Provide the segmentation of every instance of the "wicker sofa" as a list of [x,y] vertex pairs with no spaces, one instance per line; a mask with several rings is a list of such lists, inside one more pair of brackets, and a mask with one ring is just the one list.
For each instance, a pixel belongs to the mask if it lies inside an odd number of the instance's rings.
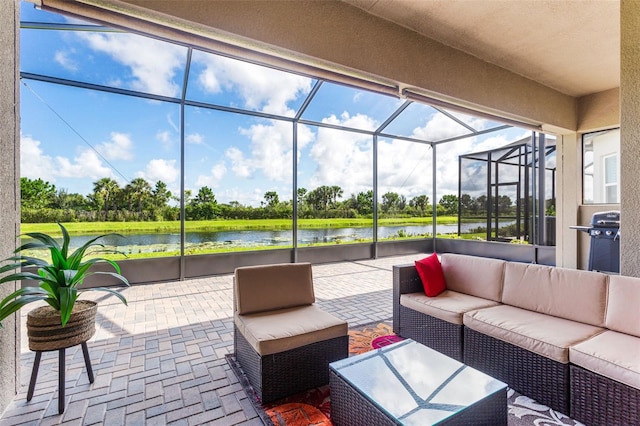
[[440,257],[447,290],[435,297],[426,297],[414,264],[394,266],[394,330],[397,334],[414,339],[508,383],[510,387],[586,424],[638,424],[640,420],[640,320],[640,279],[590,272],[446,253]]

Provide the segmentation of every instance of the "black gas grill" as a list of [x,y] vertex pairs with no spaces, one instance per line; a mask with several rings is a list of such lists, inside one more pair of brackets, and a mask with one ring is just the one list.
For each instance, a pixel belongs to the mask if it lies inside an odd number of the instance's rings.
[[619,273],[620,245],[620,211],[606,211],[593,214],[591,224],[587,231],[591,237],[590,244],[589,262],[588,266],[589,270],[614,273]]

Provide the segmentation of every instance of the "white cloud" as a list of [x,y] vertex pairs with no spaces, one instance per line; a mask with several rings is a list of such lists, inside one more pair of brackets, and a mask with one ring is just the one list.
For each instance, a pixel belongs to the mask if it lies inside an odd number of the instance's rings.
[[231,167],[236,176],[243,178],[247,178],[251,176],[253,171],[253,167],[251,159],[246,159],[242,151],[235,147],[229,147],[225,152],[226,157],[231,161]]
[[211,174],[213,178],[217,180],[221,180],[223,178],[227,171],[225,164],[221,162],[217,164],[211,169]]
[[180,130],[178,126],[174,121],[171,114],[167,114],[167,121],[173,130],[177,133],[179,133]]
[[78,63],[70,57],[70,53],[74,52],[56,51],[54,55],[54,61],[61,65],[61,66],[67,70],[74,72],[78,70]]
[[176,166],[176,159],[169,160],[161,159],[152,159],[147,164],[144,171],[137,172],[137,177],[141,177],[154,183],[160,180],[167,184],[171,184],[177,182],[180,176],[180,171]]
[[[244,152],[236,147],[231,147],[226,150],[225,155],[231,162],[231,169],[238,178],[251,178],[259,170],[266,179],[271,181],[286,182],[291,181],[292,165],[292,130],[291,123],[274,120],[264,124],[258,124],[245,128],[240,128],[238,132],[251,140],[248,152]],[[314,139],[314,134],[308,126],[299,125],[298,130],[298,144],[299,152]]]
[[157,40],[132,34],[118,33],[94,33],[84,32],[77,35],[87,42],[91,48],[109,55],[115,61],[130,68],[132,74],[129,84],[132,89],[145,92],[174,97],[178,96],[180,89],[178,85],[173,82],[176,73],[183,68],[186,56],[186,48]]
[[370,117],[366,115],[359,113],[353,116],[352,116],[346,111],[341,114],[339,118],[334,115],[328,117],[323,119],[322,122],[324,123],[346,127],[374,131],[378,126],[377,121]]
[[111,132],[110,136],[111,140],[100,144],[95,147],[97,151],[108,160],[133,160],[133,144],[129,135],[117,132]]
[[[358,133],[341,131],[327,128],[319,128],[317,138],[309,153],[310,157],[316,165],[316,169],[308,184],[308,189],[312,189],[322,185],[339,185],[343,189],[345,198],[357,192],[371,190],[373,183],[372,169],[373,163],[372,136]],[[334,124],[350,125],[354,119],[366,123],[368,119],[370,125],[374,121],[365,116],[359,115],[353,117],[343,114],[341,120],[333,116],[324,121]]]
[[196,185],[200,187],[204,186],[208,186],[212,188],[218,188],[220,185],[220,181],[223,179],[227,172],[227,169],[224,161],[220,161],[211,168],[209,175],[199,175],[196,181]]
[[383,140],[378,142],[378,180],[380,197],[387,192],[394,192],[403,195],[409,199],[418,195],[431,194],[432,168],[432,150],[430,145],[397,140]]
[[204,138],[201,134],[197,133],[193,133],[186,136],[186,142],[191,144],[198,145],[203,144],[204,142]]
[[115,174],[110,168],[103,165],[102,160],[93,150],[86,149],[81,151],[72,161],[65,157],[60,156],[54,157],[57,164],[56,176],[68,178],[83,178],[98,179],[104,177],[116,178]]
[[[257,207],[264,199],[264,194],[267,190],[260,188],[254,188],[251,190],[246,190],[243,188],[233,187],[231,188],[223,188],[223,190],[219,192],[215,192],[215,195],[218,202],[227,203],[231,201],[236,201],[243,205],[247,205]],[[282,191],[277,193],[282,194]]]
[[268,180],[286,181],[291,179],[292,165],[292,152],[291,127],[290,123],[274,121],[269,125],[254,125],[247,129],[240,129],[240,134],[247,136],[251,139],[251,160],[246,161],[246,167],[253,171],[259,168],[263,174]]
[[[308,184],[310,189],[321,185],[341,185],[346,196],[372,188],[372,169],[371,136],[320,128],[318,132],[318,137],[309,154],[316,165],[316,169]],[[378,181],[380,194],[390,191],[404,195],[409,199],[418,195],[431,193],[432,185],[432,150],[429,145],[397,140],[382,140],[378,143]],[[475,138],[468,138],[459,141],[438,145],[437,150],[438,155],[437,174],[439,192],[437,197],[450,193],[457,193],[458,177],[458,155],[474,151]],[[416,128],[410,137],[426,139],[442,139],[460,134],[461,129],[460,125],[437,113],[424,127]],[[326,118],[322,122],[333,124],[373,130],[379,126],[372,118],[361,114],[351,116],[345,112],[340,117],[332,116]],[[489,149],[509,143],[504,138],[489,139],[477,146]]]
[[95,179],[106,177],[117,178],[114,172],[108,167],[104,166],[102,160],[97,153],[89,149],[81,149],[73,159],[61,156],[52,157],[45,154],[41,147],[41,142],[29,136],[21,136],[21,176],[33,179],[39,178],[51,182],[55,182],[56,178]]
[[470,131],[460,124],[453,120],[443,114],[434,114],[424,127],[414,128],[412,136],[419,139],[430,141],[436,141],[471,133]]
[[287,115],[293,115],[292,111],[287,107],[287,103],[302,95],[306,95],[311,89],[311,79],[293,74],[283,72],[249,63],[214,55],[202,54],[194,56],[194,61],[203,63],[205,68],[197,79],[204,89],[210,93],[219,93],[223,91],[237,91],[244,103],[243,107],[254,110],[258,110],[269,113]]
[[[372,136],[358,133],[341,131],[327,128],[319,128],[317,137],[308,154],[316,166],[314,173],[305,184],[309,190],[322,185],[338,185],[343,189],[345,198],[352,194],[370,190],[373,184],[372,167],[373,167]],[[338,117],[332,115],[322,120],[325,123],[349,127],[372,130],[378,127],[376,121],[366,115],[360,114],[350,116],[348,112],[344,112]]]
[[169,150],[173,143],[172,137],[170,132],[165,130],[166,131],[160,131],[156,134],[156,138],[161,144],[165,150]]
[[21,135],[20,158],[20,168],[21,176],[31,179],[42,179],[51,182],[55,181],[55,174],[56,166],[52,157],[45,155],[40,147],[41,142],[34,139],[30,136]]
[[477,130],[482,130],[491,127],[495,127],[496,123],[483,118],[472,116],[455,111],[451,111],[447,110],[447,112],[466,124]]

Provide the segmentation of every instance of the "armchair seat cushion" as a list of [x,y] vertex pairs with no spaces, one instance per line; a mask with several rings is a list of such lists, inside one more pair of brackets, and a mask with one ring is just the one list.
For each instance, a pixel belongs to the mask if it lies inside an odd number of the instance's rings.
[[609,330],[570,348],[570,359],[571,363],[613,380],[634,388],[640,390],[640,343],[637,337]]
[[428,297],[422,292],[404,294],[400,296],[400,304],[406,307],[422,313],[454,324],[463,325],[463,314],[469,311],[492,306],[497,306],[498,302],[449,290],[446,290],[435,297]]
[[506,304],[464,313],[464,325],[478,332],[524,349],[563,364],[569,364],[569,347],[586,340],[604,331],[603,328],[507,305]]
[[348,323],[322,310],[315,305],[307,305],[298,307],[288,308],[244,315],[235,315],[234,321],[238,329],[259,355],[264,356],[300,347],[313,343],[347,335],[348,329]]

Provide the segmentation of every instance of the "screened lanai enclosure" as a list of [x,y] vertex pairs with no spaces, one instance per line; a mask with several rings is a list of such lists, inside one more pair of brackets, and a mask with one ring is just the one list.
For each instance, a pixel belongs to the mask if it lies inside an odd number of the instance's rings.
[[[530,178],[518,194],[512,176],[505,177],[508,162],[500,162],[500,178],[493,180],[489,171],[466,172],[459,178],[458,159],[473,152],[490,152],[538,132],[531,126],[439,102],[408,90],[392,91],[355,78],[332,78],[331,72],[278,68],[197,46],[173,43],[43,11],[23,2],[21,13],[21,157],[22,231],[57,232],[56,222],[66,223],[76,245],[99,233],[116,232],[125,236],[105,238],[104,244],[125,254],[120,263],[132,282],[163,281],[230,272],[238,265],[300,261],[322,262],[351,260],[435,250],[478,252],[508,258],[511,248],[459,248],[463,238],[496,240],[495,225],[505,218],[516,222],[514,238],[535,248],[546,243],[530,237],[536,217],[525,214],[553,184],[540,191],[541,179],[534,179],[537,168],[549,169],[522,153],[516,169]],[[461,199],[470,194],[477,202],[485,191],[485,211],[471,211]],[[497,201],[509,195],[508,213]],[[467,235],[465,230],[485,230]]]
[[[458,222],[458,233],[483,234],[486,241],[502,241],[555,246],[555,200],[556,148],[555,139],[534,132],[530,136],[495,149],[461,155],[459,161]],[[486,225],[473,229],[463,224],[483,219]],[[544,197],[534,197],[534,194],[545,194]]]

